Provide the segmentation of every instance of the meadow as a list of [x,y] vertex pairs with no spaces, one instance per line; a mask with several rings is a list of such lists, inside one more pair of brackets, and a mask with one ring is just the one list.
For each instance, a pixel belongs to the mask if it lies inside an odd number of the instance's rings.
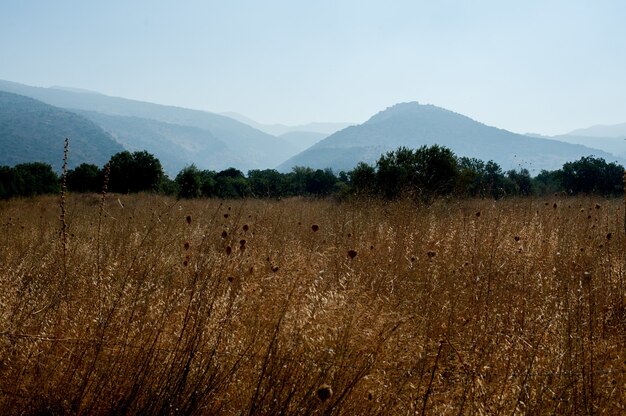
[[299,414],[325,415],[624,414],[626,410],[626,247],[623,200],[579,197],[526,198],[498,200],[441,200],[426,206],[407,201],[389,202],[367,200],[344,202],[308,199],[218,201],[213,199],[182,201],[155,195],[70,195],[64,200],[65,217],[60,218],[59,198],[51,196],[0,202],[0,413],[9,414]]

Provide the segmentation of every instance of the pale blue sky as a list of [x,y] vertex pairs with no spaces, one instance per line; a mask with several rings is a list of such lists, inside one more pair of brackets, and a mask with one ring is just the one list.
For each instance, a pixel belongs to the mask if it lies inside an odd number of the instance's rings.
[[236,111],[261,122],[294,124],[316,121],[362,122],[378,111],[398,102],[415,101],[441,106],[494,126],[518,132],[557,134],[594,124],[626,123],[626,1],[534,0],[520,1],[492,0],[371,1],[359,0],[274,1],[126,0],[91,1],[83,0],[0,0],[0,79],[40,86],[62,85],[99,91],[106,94],[217,112]]

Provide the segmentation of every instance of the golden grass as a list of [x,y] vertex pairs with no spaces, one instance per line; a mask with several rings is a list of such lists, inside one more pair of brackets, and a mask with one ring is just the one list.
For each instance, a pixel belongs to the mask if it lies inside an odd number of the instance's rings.
[[346,203],[297,199],[278,201],[178,201],[156,196],[108,196],[101,207],[99,196],[67,196],[65,200],[67,247],[60,236],[58,197],[0,202],[0,409],[3,414],[455,414],[623,414],[626,410],[626,243],[621,200],[577,199],[534,199],[442,201],[427,207],[406,202],[386,203],[370,200]]

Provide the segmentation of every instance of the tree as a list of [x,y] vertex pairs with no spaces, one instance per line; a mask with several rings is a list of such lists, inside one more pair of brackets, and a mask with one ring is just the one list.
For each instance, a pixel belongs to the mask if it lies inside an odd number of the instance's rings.
[[102,171],[96,165],[85,163],[82,164],[71,170],[67,174],[66,181],[68,189],[73,192],[98,192],[102,189],[103,179]]
[[15,187],[17,191],[17,195],[24,196],[31,196],[54,193],[58,193],[60,190],[59,178],[52,169],[50,164],[38,162],[17,164],[13,169],[14,181]]
[[248,173],[248,181],[250,186],[250,190],[253,196],[259,197],[274,198],[285,196],[286,192],[285,179],[284,175],[273,169],[268,169],[264,170],[250,170]]
[[15,178],[13,169],[8,166],[0,166],[0,199],[8,199],[18,195],[18,193],[15,182]]
[[578,161],[565,163],[559,173],[560,180],[562,188],[569,194],[577,194],[582,193],[589,194],[593,193],[605,195],[619,195],[622,191],[622,179],[624,171],[623,167],[614,163],[608,163],[603,159],[590,156],[580,158]]
[[451,193],[455,186],[459,173],[456,157],[450,149],[436,145],[428,147],[423,146],[414,151],[405,147],[401,147],[380,157],[377,163],[377,183],[378,187],[386,198],[396,198],[402,193],[409,193],[417,197],[427,200],[435,196],[446,195]]
[[427,198],[434,196],[447,195],[451,193],[456,183],[459,173],[457,161],[453,152],[448,148],[436,145],[428,147],[423,146],[416,150],[415,154],[418,170],[415,176],[415,184]]
[[505,177],[501,168],[496,162],[490,160],[486,163],[484,171],[484,182],[486,186],[487,194],[496,199],[498,199],[506,195]]
[[396,150],[389,152],[381,156],[377,162],[377,168],[376,181],[377,187],[385,198],[390,199],[397,198],[403,192],[413,192],[413,174],[416,170],[415,161],[413,151],[405,147],[401,147]]
[[533,194],[533,183],[529,170],[524,168],[518,171],[514,170],[507,171],[507,177],[512,187],[511,192],[520,195],[525,196],[529,196]]
[[485,163],[481,160],[475,158],[459,157],[457,162],[459,173],[457,181],[457,194],[459,194],[471,197],[484,196],[485,190],[485,178],[486,172],[485,167]]
[[365,196],[374,194],[376,190],[376,172],[375,168],[368,164],[360,161],[355,168],[348,173],[349,179],[354,191],[358,195],[363,195]]
[[327,196],[333,191],[337,182],[338,181],[331,168],[325,169],[318,169],[311,173],[306,179],[305,191],[307,194],[319,196]]
[[113,155],[109,161],[110,169],[109,189],[114,192],[128,193],[144,191],[157,191],[162,179],[164,175],[160,161],[148,152],[144,151],[131,153],[126,151]]
[[199,196],[201,192],[201,173],[194,164],[186,167],[179,172],[175,179],[175,181],[178,186],[178,196],[181,198],[195,198]]
[[242,198],[249,195],[250,191],[248,182],[242,172],[234,168],[228,168],[228,169],[218,172],[215,176],[217,195],[222,198]]

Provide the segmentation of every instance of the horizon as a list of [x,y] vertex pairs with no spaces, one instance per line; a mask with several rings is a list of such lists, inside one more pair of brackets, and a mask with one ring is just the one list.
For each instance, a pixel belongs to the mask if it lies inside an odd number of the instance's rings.
[[221,3],[193,1],[178,7],[167,1],[126,3],[118,0],[101,4],[83,4],[65,0],[55,2],[10,0],[0,5],[0,79],[33,86],[83,89],[111,96],[218,113],[236,112],[262,124],[300,125],[316,122],[361,124],[373,115],[399,102],[429,103],[467,116],[484,124],[523,134],[530,133],[552,136],[596,125],[612,125],[626,122],[626,82],[621,74],[626,66],[626,4],[616,1],[585,2],[560,0],[546,4],[537,0],[514,5],[493,1],[481,1],[470,5],[455,1],[431,3],[400,1],[390,5],[380,2],[327,2],[299,5],[286,1]]

